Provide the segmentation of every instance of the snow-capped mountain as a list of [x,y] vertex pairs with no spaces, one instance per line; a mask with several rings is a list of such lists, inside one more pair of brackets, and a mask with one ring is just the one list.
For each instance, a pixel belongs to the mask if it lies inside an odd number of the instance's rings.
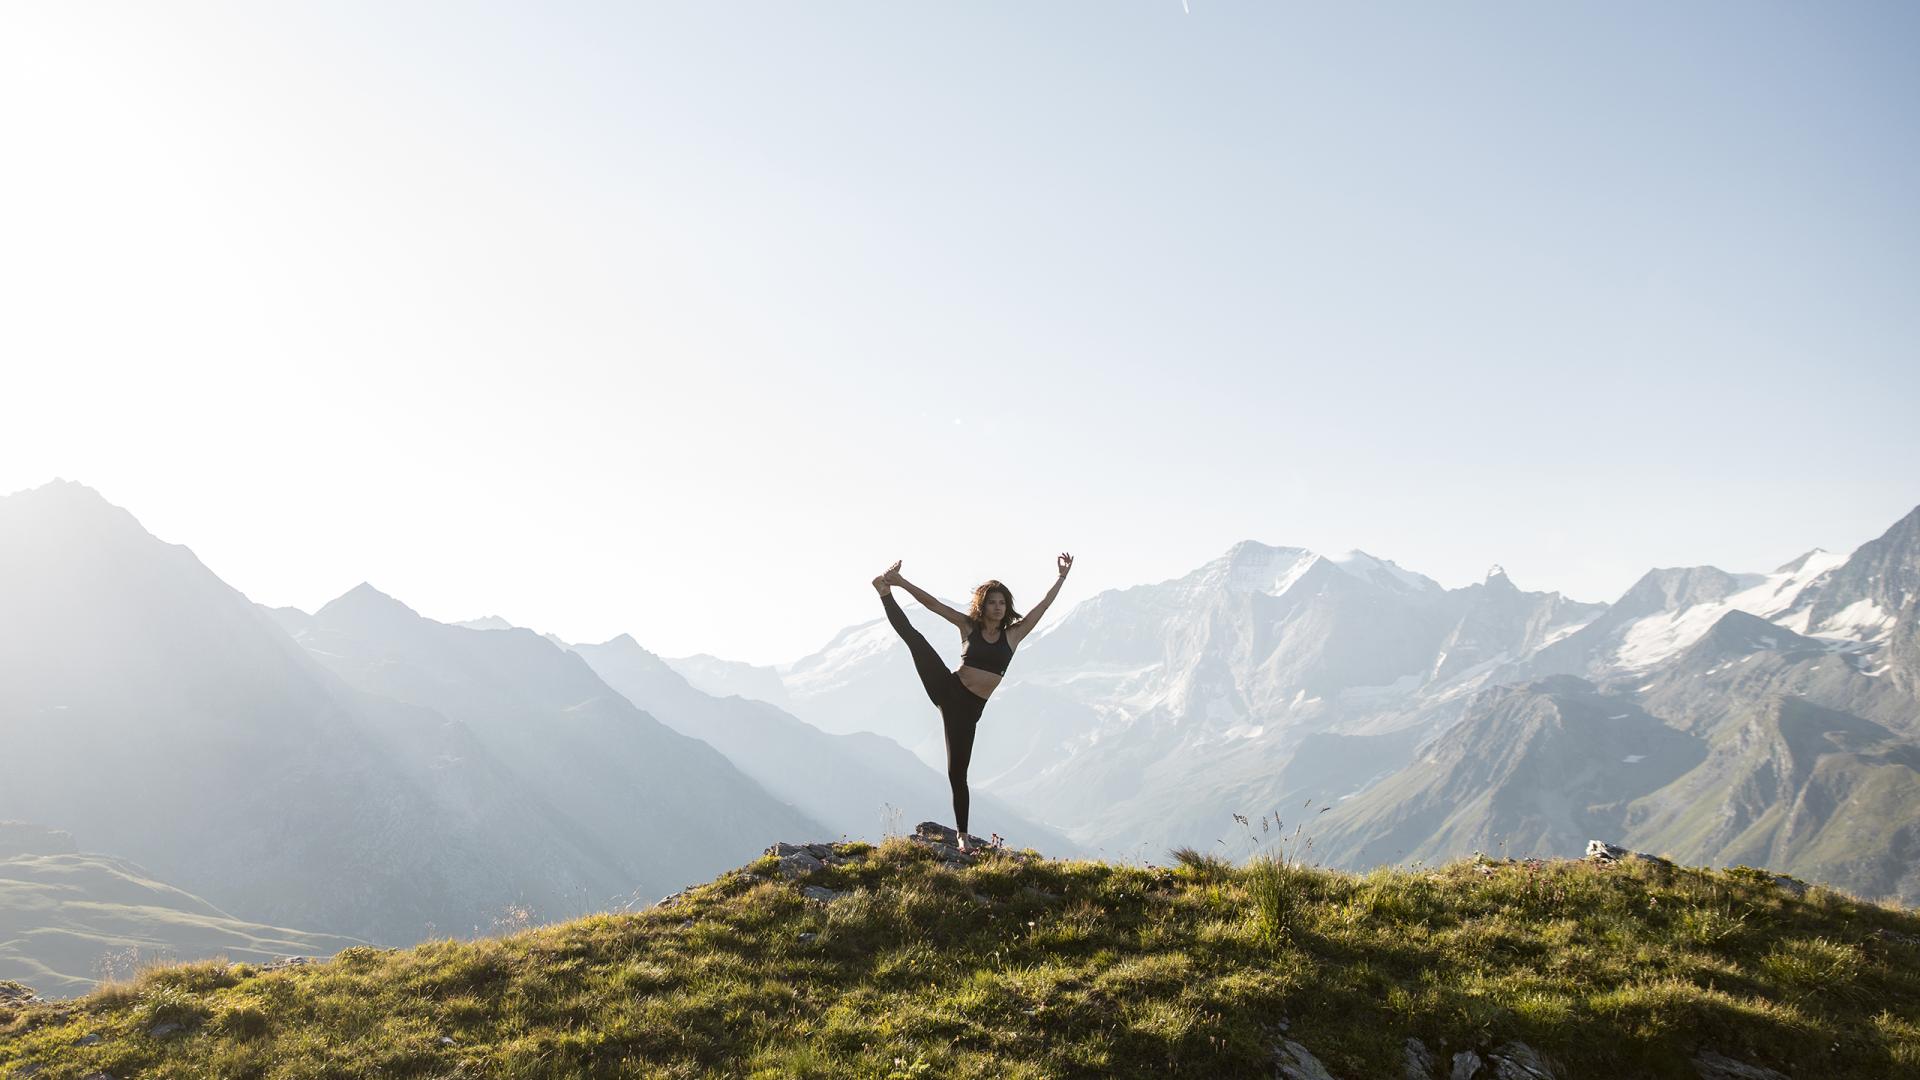
[[1883,645],[1881,673],[1911,693],[1920,694],[1920,508],[1916,508],[1879,537],[1863,546],[1841,566],[1809,583],[1792,608],[1776,620],[1783,626],[1818,637]]
[[1788,615],[1808,588],[1847,560],[1816,548],[1768,574],[1731,574],[1710,566],[1650,570],[1600,616],[1574,633],[1539,650],[1527,663],[1527,675],[1566,673],[1584,675],[1644,669],[1673,656],[1694,642],[1728,612],[1737,610],[1766,620]]

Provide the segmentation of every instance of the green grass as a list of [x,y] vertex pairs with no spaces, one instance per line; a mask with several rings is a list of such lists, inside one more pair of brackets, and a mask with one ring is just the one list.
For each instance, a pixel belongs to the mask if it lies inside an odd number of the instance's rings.
[[[1399,1075],[1403,1041],[1416,1035],[1438,1054],[1523,1039],[1572,1077],[1695,1077],[1689,1057],[1699,1045],[1799,1076],[1920,1077],[1920,916],[1815,886],[1799,899],[1755,875],[1627,862],[1464,860],[1438,868],[1346,874],[1262,859],[1243,867],[1188,851],[1170,868],[988,856],[965,870],[948,869],[909,841],[893,840],[796,882],[778,881],[765,859],[694,890],[677,906],[591,917],[485,940],[435,940],[404,951],[352,947],[325,963],[270,972],[212,961],[158,968],[75,1001],[0,1009],[0,1077],[33,1062],[52,1080],[103,1070],[117,1077],[922,1077],[1269,1076],[1278,1021],[1344,1080]],[[848,891],[827,904],[802,898],[802,883]],[[161,1022],[182,1025],[164,1038],[149,1034]]]

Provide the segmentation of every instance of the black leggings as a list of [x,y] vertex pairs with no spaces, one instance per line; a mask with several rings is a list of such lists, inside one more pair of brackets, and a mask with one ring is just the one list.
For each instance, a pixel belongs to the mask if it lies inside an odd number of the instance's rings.
[[948,772],[955,812],[955,829],[964,833],[968,823],[969,795],[966,778],[977,725],[986,701],[966,687],[919,632],[912,626],[890,593],[881,596],[888,620],[908,645],[916,670],[931,701],[940,711],[943,721],[948,762]]

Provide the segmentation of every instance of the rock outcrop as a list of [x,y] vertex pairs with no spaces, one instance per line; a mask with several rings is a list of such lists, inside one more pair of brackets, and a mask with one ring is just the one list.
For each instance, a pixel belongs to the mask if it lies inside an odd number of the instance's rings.
[[1622,861],[1629,858],[1652,862],[1669,867],[1676,865],[1672,861],[1661,856],[1635,851],[1602,840],[1590,840],[1585,857],[1596,861],[1613,862]]
[[[963,851],[959,846],[961,835],[953,829],[932,821],[923,821],[904,839],[927,849],[949,868],[960,869],[985,856],[1028,862],[1038,857],[1025,851],[1009,849],[998,835],[984,839],[969,833],[964,835],[967,846]],[[775,871],[783,880],[794,881],[814,871],[855,861],[871,846],[863,842],[834,843],[820,842],[801,844],[778,842],[765,849],[763,855],[778,859]],[[812,899],[830,900],[842,894],[815,884],[803,886],[803,893]],[[668,907],[675,906],[693,885],[660,899],[655,906]]]

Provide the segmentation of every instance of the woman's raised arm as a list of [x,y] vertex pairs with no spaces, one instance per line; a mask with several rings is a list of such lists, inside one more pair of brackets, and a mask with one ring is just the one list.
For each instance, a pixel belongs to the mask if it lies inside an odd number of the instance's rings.
[[1028,611],[1018,624],[1008,629],[1010,643],[1017,647],[1020,642],[1037,623],[1056,597],[1072,565],[1073,557],[1070,553],[1062,553],[1057,558],[1058,574],[1056,580],[1043,599]]

